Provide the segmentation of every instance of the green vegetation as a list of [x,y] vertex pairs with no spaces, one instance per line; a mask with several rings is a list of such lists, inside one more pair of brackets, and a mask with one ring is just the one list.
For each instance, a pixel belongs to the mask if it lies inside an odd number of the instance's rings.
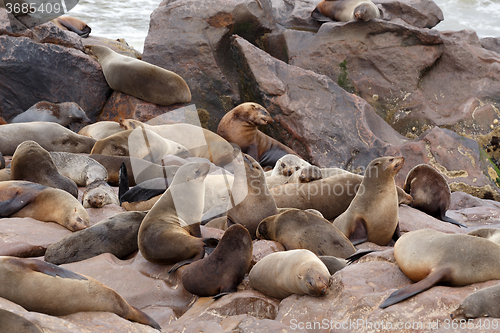
[[343,60],[339,65],[340,71],[337,82],[338,85],[345,90],[350,93],[354,93],[354,88],[350,82],[348,76],[347,64],[347,60]]

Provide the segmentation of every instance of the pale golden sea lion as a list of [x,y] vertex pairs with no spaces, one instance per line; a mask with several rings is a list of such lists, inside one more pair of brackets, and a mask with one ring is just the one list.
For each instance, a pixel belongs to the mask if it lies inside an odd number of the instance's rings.
[[114,134],[125,130],[121,126],[118,122],[112,121],[100,121],[93,124],[88,125],[79,130],[78,134],[86,136],[93,138],[97,140],[103,139],[109,136]]

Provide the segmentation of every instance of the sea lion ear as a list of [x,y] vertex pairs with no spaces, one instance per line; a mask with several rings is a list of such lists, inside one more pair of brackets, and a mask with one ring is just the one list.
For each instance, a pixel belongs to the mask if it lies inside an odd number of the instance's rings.
[[302,279],[304,278],[302,274],[299,274],[298,273],[297,278],[301,280]]

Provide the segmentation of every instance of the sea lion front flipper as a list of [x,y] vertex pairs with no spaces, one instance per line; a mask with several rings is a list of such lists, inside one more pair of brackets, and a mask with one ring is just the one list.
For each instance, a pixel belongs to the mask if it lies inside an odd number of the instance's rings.
[[353,231],[351,232],[348,238],[354,246],[360,244],[368,240],[368,234],[366,226],[364,221],[360,218],[356,218]]
[[460,223],[457,221],[449,217],[448,217],[444,214],[442,214],[441,220],[445,222],[447,222],[458,226],[460,227],[467,228],[469,227],[465,225]]
[[184,260],[177,263],[173,266],[171,268],[168,272],[168,274],[170,274],[178,270],[181,267],[190,264],[196,260],[192,259],[186,259],[188,260]]
[[385,308],[391,305],[398,303],[411,297],[430,288],[447,277],[451,274],[451,267],[445,267],[432,272],[425,278],[416,283],[412,284],[408,286],[398,290],[391,294],[379,307],[381,308]]
[[53,264],[39,260],[35,259],[26,259],[12,258],[11,260],[17,264],[33,271],[39,272],[47,275],[54,276],[58,276],[62,278],[66,278],[80,280],[87,280],[87,278],[79,274]]
[[118,195],[120,204],[121,205],[123,196],[130,188],[129,184],[128,175],[125,163],[123,161],[122,163],[119,170],[119,191]]
[[30,192],[31,191],[26,191],[19,194],[16,194],[13,198],[0,202],[0,218],[7,217],[17,212],[26,206],[30,203],[37,197],[38,193]]

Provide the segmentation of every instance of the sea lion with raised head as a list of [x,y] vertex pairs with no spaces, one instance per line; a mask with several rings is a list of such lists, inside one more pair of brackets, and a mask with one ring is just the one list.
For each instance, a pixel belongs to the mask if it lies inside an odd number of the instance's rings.
[[191,101],[191,92],[186,82],[180,76],[175,73],[149,63],[130,57],[119,54],[105,46],[95,45],[87,47],[97,59],[102,68],[103,73],[108,84],[113,89],[157,105],[169,105],[179,103],[187,103]]
[[217,133],[226,140],[239,146],[242,152],[247,154],[259,162],[262,167],[274,168],[277,161],[287,154],[299,155],[288,147],[276,140],[258,130],[256,126],[263,125],[267,125],[274,121],[266,109],[257,103],[247,102],[239,105],[231,110],[221,120],[218,126]]
[[297,250],[283,251],[273,253],[266,256],[254,265],[249,274],[249,280],[252,288],[274,298],[283,299],[293,294],[302,295],[321,296],[326,293],[332,282],[330,274],[326,266],[315,254],[308,250],[302,249]]
[[379,8],[370,0],[322,0],[316,7],[311,14],[311,17],[320,22],[330,19],[335,21],[344,22],[355,20],[367,21],[381,16]]
[[114,313],[123,318],[150,326],[160,331],[160,326],[150,317],[138,309],[131,306],[116,292],[95,279],[78,274],[50,263],[35,259],[25,259],[3,256],[0,260],[0,297],[4,298],[21,306],[28,311],[33,311],[55,316],[63,316],[78,312],[91,311],[105,311]]
[[375,158],[368,166],[358,191],[346,211],[336,218],[332,223],[351,240],[355,245],[365,241],[369,241],[377,244],[383,246],[387,245],[391,240],[398,226],[399,219],[398,210],[398,195],[394,177],[402,167],[404,163],[404,157],[388,157]]

